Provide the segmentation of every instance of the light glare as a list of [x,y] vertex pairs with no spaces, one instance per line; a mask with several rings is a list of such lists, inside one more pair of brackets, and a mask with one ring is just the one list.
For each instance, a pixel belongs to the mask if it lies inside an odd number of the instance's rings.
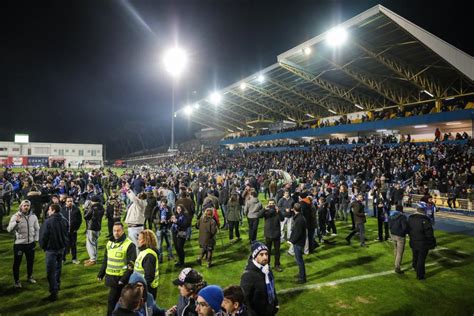
[[345,42],[347,38],[347,34],[346,30],[340,27],[336,27],[328,31],[326,38],[326,42],[331,46],[335,47],[339,46]]
[[210,95],[210,102],[214,105],[218,105],[220,102],[222,98],[220,94],[217,92],[215,92]]
[[183,71],[187,64],[188,59],[186,54],[184,50],[177,47],[175,47],[168,50],[165,54],[163,58],[163,62],[165,67],[165,70],[169,73],[174,77],[179,77]]

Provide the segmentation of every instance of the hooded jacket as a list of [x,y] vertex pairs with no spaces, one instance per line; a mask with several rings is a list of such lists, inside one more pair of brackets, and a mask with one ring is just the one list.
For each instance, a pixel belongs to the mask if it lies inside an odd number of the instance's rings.
[[69,226],[68,222],[60,212],[52,215],[44,222],[41,228],[40,233],[40,240],[39,240],[41,248],[46,251],[51,250],[59,250],[63,249],[67,246],[68,242],[68,234]]
[[408,224],[406,216],[402,213],[398,211],[395,210],[390,212],[389,223],[390,230],[391,234],[405,238],[405,237],[408,232]]
[[246,202],[244,208],[244,212],[247,216],[249,218],[253,219],[261,217],[263,213],[263,208],[262,204],[258,199],[257,197],[251,196]]
[[104,215],[104,209],[101,203],[99,202],[92,202],[86,209],[84,213],[84,218],[86,221],[86,229],[89,230],[96,231],[100,231],[101,229],[102,219]]
[[[15,232],[15,244],[28,244],[39,240],[39,234],[40,228],[37,217],[31,210],[29,214],[24,215],[20,210],[11,217],[7,230],[9,232]],[[16,220],[17,215],[20,215],[20,222],[17,224]]]
[[77,206],[73,204],[71,208],[69,210],[65,205],[61,210],[61,214],[68,220],[69,224],[69,231],[72,232],[77,232],[79,229],[82,223],[82,215],[80,210]]
[[128,209],[125,221],[126,224],[131,225],[143,225],[145,221],[145,210],[147,205],[147,201],[145,200],[139,199],[132,191],[128,191],[127,193],[127,197],[132,201],[132,203]]

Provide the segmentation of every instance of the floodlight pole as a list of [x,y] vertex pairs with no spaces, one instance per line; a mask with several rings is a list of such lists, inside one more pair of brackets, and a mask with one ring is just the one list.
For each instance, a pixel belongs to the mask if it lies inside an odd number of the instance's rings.
[[171,126],[171,140],[170,149],[174,149],[174,129],[175,103],[175,83],[176,79],[174,78],[173,78],[172,83],[172,101]]

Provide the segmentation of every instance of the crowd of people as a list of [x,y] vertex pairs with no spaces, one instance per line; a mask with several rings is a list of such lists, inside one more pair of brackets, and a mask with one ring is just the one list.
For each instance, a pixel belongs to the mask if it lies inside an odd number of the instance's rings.
[[[420,146],[409,144],[388,148],[378,145],[368,145],[347,150],[317,146],[306,152],[247,153],[241,150],[231,151],[214,150],[164,159],[157,164],[156,169],[134,169],[119,175],[108,169],[84,171],[34,169],[21,172],[3,171],[0,187],[0,214],[11,217],[6,230],[15,234],[13,272],[14,286],[21,289],[20,266],[24,253],[27,261],[27,282],[36,283],[33,273],[36,242],[45,251],[50,300],[57,300],[61,285],[61,268],[70,252],[72,264],[81,264],[77,257],[77,231],[85,224],[88,259],[83,264],[91,268],[99,262],[98,245],[103,222],[107,223],[108,232],[106,249],[97,276],[109,289],[107,313],[117,315],[147,314],[162,315],[275,315],[279,306],[273,273],[286,273],[280,259],[283,242],[291,244],[287,254],[294,256],[299,271],[294,283],[301,284],[308,282],[304,257],[315,252],[321,243],[333,243],[338,233],[336,222],[350,223],[352,230],[344,239],[349,245],[356,234],[362,249],[367,246],[365,228],[368,213],[376,218],[378,230],[377,242],[394,242],[394,272],[405,273],[401,266],[407,233],[413,254],[413,266],[419,280],[425,279],[425,260],[429,250],[437,246],[433,231],[436,209],[432,195],[436,191],[447,194],[454,209],[458,198],[473,198],[473,144],[446,144],[438,142]],[[246,268],[238,284],[223,289],[218,285],[208,285],[200,273],[188,267],[185,245],[192,237],[197,239],[201,250],[198,257],[191,260],[212,269],[218,229],[228,230],[229,241],[236,244],[246,238],[250,247]],[[165,310],[156,305],[160,266],[165,259],[175,262],[175,267],[182,270],[174,284],[178,286],[180,294],[177,305]],[[404,212],[407,190],[424,195],[409,218]],[[12,214],[12,201],[19,201],[19,211]],[[248,237],[241,235],[240,227],[248,224]],[[263,220],[263,240],[258,240],[258,232]],[[268,201],[264,206],[259,193]]]

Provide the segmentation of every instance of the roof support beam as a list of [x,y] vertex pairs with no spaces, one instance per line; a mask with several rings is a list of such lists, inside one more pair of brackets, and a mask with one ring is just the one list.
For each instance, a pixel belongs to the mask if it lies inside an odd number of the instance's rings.
[[223,98],[222,103],[228,104],[235,107],[238,107],[249,113],[251,113],[257,115],[257,116],[262,115],[261,111],[260,113],[251,109],[248,108],[238,103],[231,101],[227,98]]
[[421,70],[414,69],[397,58],[388,54],[387,52],[391,47],[387,48],[380,52],[376,52],[374,48],[367,43],[359,39],[357,40],[353,39],[351,42],[365,53],[405,79],[413,84],[420,90],[426,90],[433,94],[437,98],[443,98],[442,94],[444,90],[440,84],[438,83],[436,79],[426,74],[425,72],[428,68]]
[[230,93],[245,100],[260,106],[266,109],[270,112],[278,115],[274,118],[279,119],[286,119],[290,116],[288,114],[279,110],[272,108],[272,105],[268,104],[264,101],[251,97],[247,94],[247,95],[242,94],[244,93],[239,93],[232,90],[229,90]]
[[305,92],[303,89],[300,89],[295,86],[288,86],[282,82],[273,79],[269,79],[272,83],[284,90],[289,92],[304,99],[312,104],[316,105],[321,108],[322,108],[323,112],[320,108],[316,113],[319,117],[332,116],[331,111],[335,111],[337,113],[347,113],[349,112],[346,105],[338,104],[333,103],[326,98],[318,98],[313,94]]
[[[211,117],[215,119],[219,117],[222,117],[226,119],[234,122],[238,124],[231,124],[237,127],[237,126],[241,127],[245,127],[245,119],[246,118],[242,117],[241,121],[234,117],[229,116],[231,115],[223,114],[219,109],[215,109],[218,110],[215,112],[211,110],[215,107],[211,104],[208,105],[210,106],[200,108],[200,114],[205,114],[204,111],[210,115],[206,116],[205,120],[207,120],[211,118]],[[195,113],[190,114],[194,116]],[[227,109],[224,111],[228,111]],[[236,114],[239,115],[241,114]]]
[[221,122],[220,124],[212,121],[199,118],[196,116],[192,116],[188,118],[190,119],[190,120],[202,125],[223,130],[227,130],[232,129],[230,130],[236,129],[236,127],[231,125],[226,126],[223,124],[228,125],[224,123]]
[[382,107],[385,105],[359,93],[355,93],[356,86],[349,89],[323,79],[318,76],[308,72],[304,70],[299,66],[292,62],[285,60],[284,62],[280,61],[280,64],[283,68],[307,81],[308,81],[338,97],[347,101],[353,104],[357,104],[363,107],[368,110]]

